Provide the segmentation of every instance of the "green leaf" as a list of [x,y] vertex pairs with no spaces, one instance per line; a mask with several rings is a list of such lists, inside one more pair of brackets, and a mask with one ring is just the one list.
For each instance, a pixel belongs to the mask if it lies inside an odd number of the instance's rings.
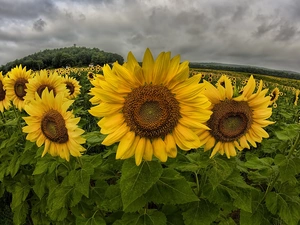
[[246,157],[247,160],[244,165],[248,168],[253,169],[259,170],[271,168],[272,165],[274,161],[273,158],[267,157],[262,158],[258,158],[258,157],[252,154],[247,154]]
[[279,174],[281,182],[288,182],[291,184],[295,184],[299,181],[298,180],[296,177],[300,172],[300,159],[298,158],[287,159],[284,155],[280,154],[277,154],[275,157],[274,161],[277,166],[278,164],[279,170]]
[[212,167],[211,169],[207,171],[207,176],[209,180],[213,187],[214,188],[215,188],[232,173],[233,169],[233,164],[232,166],[233,161],[228,160],[224,160],[220,158],[213,158],[211,162]]
[[167,224],[166,217],[163,213],[155,210],[147,210],[147,213],[143,214],[133,213],[125,213],[123,216],[120,224],[125,225],[163,225]]
[[50,157],[46,157],[46,156],[38,160],[34,170],[33,173],[33,175],[36,175],[44,173],[50,168],[54,166],[56,167],[58,164],[58,162],[54,159],[56,158]]
[[76,178],[75,183],[76,187],[75,189],[79,192],[81,193],[88,198],[89,196],[90,177],[90,176],[86,170],[82,169],[81,169],[76,172]]
[[294,139],[299,133],[300,131],[300,126],[297,124],[286,124],[285,126],[281,127],[281,129],[277,131],[275,131],[275,134],[279,140],[285,141]]
[[101,144],[105,137],[106,136],[102,134],[98,131],[91,131],[93,132],[89,132],[83,135],[83,136],[86,140],[86,143],[90,146],[92,146],[101,145]]
[[209,164],[208,156],[206,155],[200,154],[200,152],[195,152],[197,153],[191,153],[187,155],[186,156],[186,157],[180,160],[173,164],[172,163],[172,168],[176,168],[175,169],[183,172],[187,171],[196,172],[200,169],[206,168]]
[[300,211],[299,213],[300,205],[300,200],[299,196],[290,196],[287,194],[270,192],[267,196],[266,199],[266,204],[267,208],[272,214],[276,214],[278,213],[280,217],[286,224],[293,225],[297,225],[300,220]]
[[134,159],[127,159],[123,164],[122,170],[122,174],[120,182],[121,195],[124,209],[126,209],[131,203],[144,194],[157,182],[162,173],[162,168],[159,162],[153,161],[144,161],[140,166],[136,166]]
[[35,185],[34,183],[33,188],[33,189],[35,193],[36,193],[40,200],[44,196],[46,189],[46,183],[45,174],[41,174],[34,176]]
[[269,217],[265,217],[264,212],[265,209],[261,206],[260,206],[252,213],[241,210],[240,213],[240,225],[268,225],[270,224],[269,219]]
[[80,217],[76,217],[76,225],[106,225],[106,224],[105,220],[101,217],[100,216],[97,216],[89,218]]
[[21,225],[25,223],[28,212],[28,204],[27,202],[23,202],[20,204],[15,208],[14,207],[13,214],[13,221],[15,225]]
[[273,192],[270,192],[266,197],[266,206],[269,211],[274,215],[277,213],[278,209],[278,194]]
[[65,220],[68,214],[68,209],[64,208],[60,208],[62,209],[49,210],[48,214],[51,220],[57,221],[61,221]]
[[25,184],[18,182],[14,184],[14,186],[12,194],[12,200],[11,207],[13,210],[23,203],[26,199],[29,193],[31,188],[30,187],[28,184]]
[[17,152],[15,152],[11,160],[6,172],[8,175],[8,173],[11,174],[12,177],[14,177],[18,171],[20,166],[20,154]]
[[189,184],[184,177],[182,177],[179,173],[172,169],[166,168],[168,169],[164,169],[162,175],[153,187],[148,191],[147,195],[147,199],[152,202],[160,204],[160,203],[165,204],[182,204],[199,200],[198,198],[192,190]]
[[199,201],[201,202],[194,202],[188,205],[189,209],[186,211],[182,213],[184,220],[184,224],[187,225],[210,225],[217,217],[219,213],[219,207],[216,205],[204,200]]
[[119,184],[115,185],[110,185],[105,192],[104,198],[101,202],[101,206],[105,209],[109,211],[116,211],[121,209],[122,207],[121,193],[120,189]]

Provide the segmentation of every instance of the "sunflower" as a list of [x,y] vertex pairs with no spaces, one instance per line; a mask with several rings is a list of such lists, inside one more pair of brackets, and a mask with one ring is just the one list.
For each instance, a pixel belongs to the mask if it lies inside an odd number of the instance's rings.
[[270,94],[271,100],[270,98],[270,103],[269,104],[271,105],[277,101],[279,97],[280,92],[278,88],[276,88],[278,87],[274,88],[272,92]]
[[66,111],[73,102],[73,100],[67,100],[63,93],[58,93],[55,97],[53,90],[49,92],[47,87],[42,93],[41,97],[35,92],[35,98],[27,105],[25,105],[25,110],[29,116],[23,118],[27,124],[27,126],[23,127],[23,132],[27,133],[26,139],[37,143],[35,144],[39,147],[45,143],[42,158],[47,152],[53,156],[59,156],[69,162],[70,154],[75,157],[80,157],[85,150],[81,145],[81,144],[85,143],[85,139],[80,135],[84,133],[84,130],[78,128],[77,124],[80,120],[80,118],[75,118],[71,111]]
[[270,96],[265,96],[268,90],[266,89],[262,90],[262,80],[256,93],[254,93],[255,87],[255,81],[252,75],[251,76],[243,90],[242,94],[234,98],[231,81],[226,77],[220,77],[224,80],[225,86],[218,85],[217,88],[208,82],[204,81],[206,85],[206,89],[204,93],[209,99],[212,104],[211,108],[213,113],[207,123],[210,130],[202,130],[199,134],[200,141],[205,142],[204,149],[206,151],[212,148],[211,158],[218,152],[222,155],[225,153],[228,158],[236,155],[236,149],[241,150],[245,148],[251,149],[249,143],[254,147],[257,147],[256,143],[260,143],[263,138],[268,138],[269,136],[267,132],[262,128],[274,123],[267,120],[272,115],[272,108],[268,108],[270,100]]
[[6,93],[6,89],[5,91],[4,86],[5,84],[7,79],[3,76],[1,70],[0,73],[0,111],[3,112],[4,112],[4,109],[8,110],[11,104],[10,101],[7,96]]
[[48,74],[49,73],[45,70],[41,70],[40,72],[35,74],[35,76],[28,80],[28,83],[26,84],[27,88],[27,93],[24,99],[27,105],[30,102],[35,99],[35,93],[36,93],[41,97],[43,92],[47,87],[49,91],[53,90],[53,94],[55,95],[59,93],[64,93],[65,96],[68,96],[68,91],[65,84],[64,85],[63,80],[61,76],[56,72]]
[[93,72],[88,72],[87,75],[88,80],[91,80],[89,81],[94,80],[95,76]]
[[25,97],[27,93],[27,89],[26,85],[28,81],[32,76],[31,74],[31,70],[26,71],[26,67],[22,68],[21,64],[19,67],[17,66],[7,73],[8,78],[5,83],[4,88],[6,91],[7,97],[12,100],[14,106],[16,106],[20,111],[24,108],[25,104],[24,97]]
[[150,161],[153,155],[163,162],[167,161],[168,157],[176,158],[177,152],[177,146],[181,149],[187,151],[191,149],[200,147],[201,143],[195,132],[199,129],[205,130],[209,128],[203,125],[209,118],[212,113],[209,109],[210,103],[206,97],[201,93],[204,88],[204,84],[198,84],[201,78],[201,74],[189,78],[189,71],[188,62],[180,63],[180,56],[178,55],[171,59],[171,52],[161,52],[155,61],[151,52],[147,49],[144,55],[142,66],[139,65],[133,54],[129,52],[126,63],[122,66],[115,62],[112,69],[108,64],[103,67],[104,80],[99,80],[99,88],[92,89],[92,95],[96,96],[101,102],[89,110],[92,115],[99,118],[103,117],[97,124],[101,127],[100,132],[107,135],[102,144],[109,146],[119,141],[116,155],[116,159],[124,159],[135,156],[136,165],[140,165],[142,159]]
[[79,84],[79,80],[78,82],[75,78],[69,77],[67,74],[64,78],[63,76],[63,82],[65,85],[69,93],[69,95],[67,96],[69,99],[73,99],[77,97],[80,93],[81,84],[80,86]]

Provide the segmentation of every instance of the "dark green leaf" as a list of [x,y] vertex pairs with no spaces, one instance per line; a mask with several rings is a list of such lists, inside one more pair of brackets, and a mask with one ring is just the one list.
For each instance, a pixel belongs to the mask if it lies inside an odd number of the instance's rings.
[[106,225],[106,224],[105,220],[102,217],[98,216],[94,216],[96,217],[87,218],[81,217],[77,217],[76,220],[76,225]]
[[144,161],[140,166],[136,166],[134,159],[129,159],[124,162],[122,169],[122,174],[120,182],[121,195],[124,209],[126,209],[131,203],[144,194],[157,182],[162,173],[162,168],[159,162],[153,161]]
[[199,200],[198,198],[192,190],[185,178],[180,175],[179,173],[172,169],[163,169],[163,173],[155,185],[151,188],[147,194],[147,199],[155,203],[170,204],[182,204]]
[[213,158],[212,162],[211,160],[211,165],[212,165],[211,169],[207,171],[207,176],[209,180],[213,187],[214,188],[215,188],[232,173],[233,170],[232,161],[226,160],[219,158]]
[[126,225],[166,225],[166,219],[165,215],[161,212],[154,210],[148,210],[147,213],[143,214],[133,213],[125,213],[122,218],[121,223],[121,224]]
[[27,202],[23,202],[20,204],[15,208],[14,207],[13,214],[13,221],[15,225],[21,225],[25,223],[27,214],[28,212],[28,204]]
[[219,209],[218,206],[207,201],[203,200],[199,201],[201,202],[194,202],[190,204],[189,203],[189,208],[187,211],[182,213],[184,220],[184,224],[187,225],[210,225],[217,217],[219,213]]

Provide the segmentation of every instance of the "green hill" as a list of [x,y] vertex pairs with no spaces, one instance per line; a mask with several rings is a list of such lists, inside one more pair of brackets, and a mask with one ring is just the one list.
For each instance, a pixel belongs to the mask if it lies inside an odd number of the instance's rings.
[[79,47],[74,46],[72,47],[68,47],[56,49],[47,49],[10,62],[0,67],[0,71],[4,73],[8,72],[12,68],[16,66],[21,64],[28,69],[37,70],[46,69],[59,68],[69,66],[73,67],[74,66],[87,66],[91,63],[95,65],[102,65],[106,63],[112,63],[116,61],[122,64],[124,61],[123,57],[115,53],[105,52],[97,48],[93,48]]

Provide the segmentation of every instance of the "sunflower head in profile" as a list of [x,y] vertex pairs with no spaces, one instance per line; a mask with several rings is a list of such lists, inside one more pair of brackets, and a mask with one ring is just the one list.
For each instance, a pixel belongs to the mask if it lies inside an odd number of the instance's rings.
[[211,158],[218,152],[222,155],[225,153],[228,158],[236,155],[236,149],[241,150],[245,148],[251,149],[249,143],[254,147],[258,147],[256,143],[260,143],[263,138],[268,138],[269,136],[267,132],[262,128],[274,123],[267,120],[272,115],[272,108],[268,108],[270,100],[270,96],[265,96],[268,90],[266,89],[262,90],[263,83],[260,80],[260,84],[255,94],[255,80],[252,75],[243,89],[243,93],[236,97],[233,96],[232,84],[229,78],[223,76],[224,85],[218,85],[217,87],[205,81],[206,87],[204,93],[209,99],[212,104],[211,108],[213,113],[207,123],[210,130],[204,130],[199,133],[199,137],[202,142],[205,143],[204,150],[212,149]]
[[27,93],[25,97],[25,101],[27,105],[31,100],[35,99],[36,93],[37,93],[39,97],[41,97],[43,92],[46,88],[50,91],[53,91],[54,96],[58,94],[58,93],[62,93],[66,96],[68,96],[68,91],[65,84],[63,82],[63,78],[56,72],[50,73],[49,75],[46,70],[42,70],[35,74],[35,76],[29,79],[27,85],[26,83],[27,89]]
[[171,52],[161,52],[155,61],[149,49],[146,49],[141,67],[131,52],[128,53],[127,62],[122,65],[115,62],[112,69],[108,64],[103,67],[104,79],[98,80],[93,93],[99,100],[99,104],[93,107],[88,111],[94,116],[102,119],[97,124],[101,127],[100,132],[107,135],[102,144],[109,146],[115,143],[119,142],[116,155],[116,159],[124,159],[135,156],[136,164],[140,165],[142,159],[150,161],[153,155],[163,162],[169,157],[176,157],[177,153],[177,146],[181,149],[186,151],[191,149],[200,147],[201,143],[195,132],[200,129],[208,129],[204,124],[209,118],[212,113],[209,109],[210,103],[206,97],[201,93],[205,85],[199,83],[201,78],[201,74],[189,77],[189,71],[188,62],[184,62],[180,63],[180,55],[171,58]]
[[6,91],[4,88],[4,86],[6,82],[7,78],[3,76],[1,70],[0,73],[0,111],[3,112],[4,112],[4,109],[8,110],[11,104],[10,101],[7,96]]
[[76,98],[80,93],[81,84],[80,86],[79,81],[74,78],[67,75],[64,77],[63,78],[63,82],[65,85],[68,91],[69,95],[68,94],[67,98],[72,99]]
[[271,99],[270,100],[270,105],[274,104],[278,99],[280,94],[280,92],[278,88],[276,87],[275,87],[270,94]]
[[29,116],[23,118],[28,126],[23,127],[23,132],[27,133],[26,139],[36,143],[38,147],[42,146],[44,143],[44,150],[41,156],[44,156],[47,152],[53,156],[58,156],[69,161],[71,155],[75,157],[80,157],[85,150],[81,145],[85,143],[85,139],[80,135],[84,133],[84,130],[80,129],[77,125],[81,118],[75,118],[72,112],[67,110],[74,101],[66,99],[63,93],[59,93],[55,96],[52,89],[49,93],[48,88],[43,91],[41,97],[35,92],[35,98],[27,105],[25,105],[25,110]]
[[8,97],[8,99],[12,100],[14,106],[18,108],[20,111],[24,108],[25,104],[24,97],[26,96],[27,92],[27,86],[28,80],[32,77],[31,70],[26,71],[26,67],[22,68],[21,64],[19,67],[17,66],[7,73],[8,78],[5,83],[4,88]]

